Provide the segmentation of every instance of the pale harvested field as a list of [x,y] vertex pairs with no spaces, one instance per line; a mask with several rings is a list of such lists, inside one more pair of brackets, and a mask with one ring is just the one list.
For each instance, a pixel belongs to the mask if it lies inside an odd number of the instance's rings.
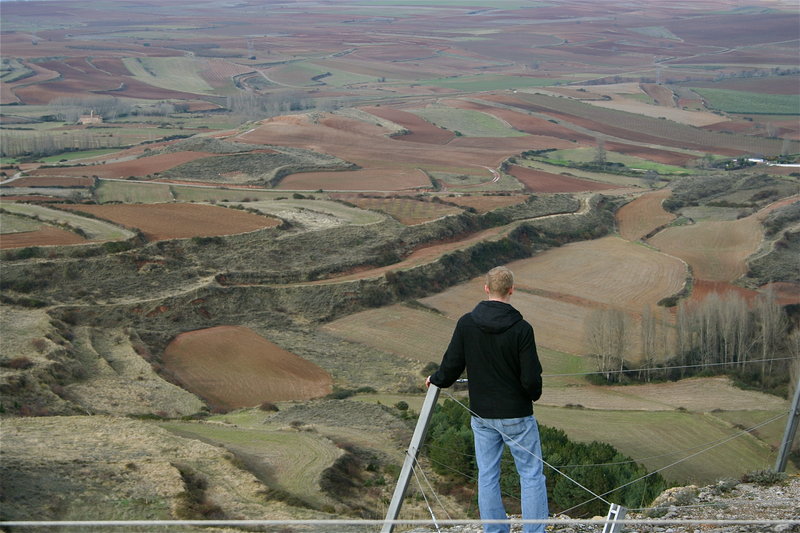
[[512,205],[516,205],[525,201],[529,197],[525,195],[491,196],[485,195],[479,196],[442,197],[445,202],[456,204],[463,207],[473,208],[479,213],[484,213],[502,207],[506,207]]
[[329,439],[315,432],[297,431],[288,427],[282,428],[266,427],[263,421],[269,414],[260,411],[260,421],[252,427],[242,427],[238,424],[171,422],[160,424],[164,428],[177,435],[212,443],[246,458],[257,465],[252,469],[273,488],[281,489],[318,506],[335,503],[320,490],[320,477],[324,470],[330,467],[344,452]]
[[323,330],[336,336],[406,358],[412,358],[422,362],[439,362],[449,342],[454,324],[452,319],[435,313],[411,308],[403,305],[395,305],[387,307],[359,312],[331,322],[323,326]]
[[306,172],[292,174],[282,179],[276,188],[283,190],[305,190],[312,191],[321,189],[332,191],[371,190],[380,191],[393,191],[414,190],[431,187],[431,183],[426,174],[418,169],[392,168],[371,168],[352,171]]
[[304,400],[324,396],[332,391],[332,378],[326,371],[306,360],[281,348],[247,328],[235,326],[222,326],[180,334],[165,349],[163,360],[165,367],[171,372],[192,392],[207,400],[211,405],[232,408],[256,406],[265,401]]
[[694,412],[709,412],[715,410],[783,410],[788,402],[778,397],[754,391],[746,391],[733,386],[727,377],[711,377],[709,378],[694,378],[673,382],[617,386],[599,386],[587,385],[557,388],[546,388],[541,399],[537,403],[554,406],[565,406],[571,404],[579,404],[588,409],[664,411],[682,408]]
[[664,210],[662,206],[663,201],[671,195],[671,191],[666,189],[656,191],[644,194],[620,208],[616,215],[619,232],[622,238],[631,241],[637,241],[654,230],[668,223],[674,219],[675,215]]
[[201,204],[165,203],[159,204],[103,205],[82,205],[62,204],[60,208],[76,211],[82,211],[127,227],[140,229],[148,240],[161,240],[199,236],[217,236],[243,233],[276,226],[280,223],[277,219],[252,214],[243,211]]
[[[685,265],[677,259],[616,237],[607,237],[602,239],[569,244],[540,254],[532,258],[513,262],[509,266],[515,273],[517,290],[511,301],[534,326],[538,343],[551,349],[582,355],[589,352],[585,341],[584,322],[594,309],[619,308],[629,315],[631,323],[635,323],[645,306],[654,306],[661,299],[679,292],[683,286],[687,273]],[[483,278],[476,279],[422,300],[426,304],[436,308],[453,319],[472,307],[482,297]],[[635,360],[638,356],[638,335],[631,335],[627,357]]]
[[634,113],[657,118],[663,117],[672,121],[693,126],[700,127],[720,122],[720,116],[711,112],[703,111],[693,111],[672,107],[667,107],[659,105],[655,105],[624,98],[625,99],[599,100],[594,100],[586,102],[593,105],[604,108]]
[[164,171],[188,162],[203,158],[218,155],[204,152],[178,152],[176,153],[160,154],[143,158],[109,163],[101,165],[65,167],[44,168],[29,172],[30,176],[95,176],[111,179],[124,179],[130,176],[143,176]]
[[695,278],[713,281],[733,281],[746,273],[747,269],[745,262],[746,258],[758,250],[762,240],[762,229],[756,215],[734,221],[704,221],[693,225],[668,228],[647,240],[654,246],[668,254],[681,258],[691,265]]

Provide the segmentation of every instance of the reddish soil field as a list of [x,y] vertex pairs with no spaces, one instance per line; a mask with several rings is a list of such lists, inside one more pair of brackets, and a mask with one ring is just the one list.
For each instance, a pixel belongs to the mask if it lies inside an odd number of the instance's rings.
[[430,144],[446,144],[455,137],[454,133],[437,127],[414,114],[406,111],[384,107],[364,107],[363,110],[381,118],[391,121],[409,130],[409,134],[396,136],[394,139],[404,141],[416,142]]
[[27,202],[63,202],[63,197],[56,197],[36,195],[12,195],[10,196],[2,196],[2,201]]
[[545,193],[572,192],[597,191],[602,190],[616,189],[620,188],[619,186],[566,176],[515,165],[510,165],[509,173],[525,185],[526,189],[532,192]]
[[648,160],[668,165],[685,166],[690,162],[699,158],[695,155],[650,148],[642,146],[628,144],[609,141],[605,145],[607,150]]
[[664,210],[661,203],[672,194],[667,188],[657,191],[644,194],[619,209],[616,215],[620,236],[624,239],[631,241],[637,241],[656,229],[668,223],[674,219],[675,215]]
[[40,66],[59,75],[58,79],[15,88],[14,93],[21,102],[31,105],[45,105],[59,96],[84,96],[87,92],[110,96],[152,99],[197,99],[199,95],[155,87],[139,81],[128,75],[118,75],[119,69],[110,64],[112,71],[102,70],[97,64],[85,58],[68,58],[64,60],[41,61]]
[[38,169],[29,173],[31,177],[42,176],[85,176],[89,175],[109,179],[124,179],[130,176],[144,176],[158,172],[161,172],[193,160],[220,155],[203,152],[178,152],[176,153],[162,154],[119,162],[115,162],[101,165],[45,168]]
[[710,151],[723,155],[736,156],[741,155],[741,151],[722,147],[708,146],[687,142],[682,142],[645,133],[631,130],[587,118],[574,114],[563,113],[507,95],[492,95],[490,100],[508,105],[546,114],[556,119],[565,121],[590,130],[621,138],[643,143],[649,143],[688,149],[698,150],[703,152]]
[[3,187],[86,187],[91,186],[93,182],[93,178],[83,177],[26,177],[15,180],[7,185],[0,185]]
[[768,290],[772,290],[780,305],[800,304],[800,284],[785,282],[776,282],[760,287],[759,290],[763,292]]
[[[769,35],[771,42],[797,40],[797,19],[782,13],[752,13],[750,14],[723,14],[689,18],[682,17],[680,21],[667,21],[664,25],[673,33],[679,37],[700,45],[737,47],[764,42],[764,35]],[[769,60],[763,60],[762,64],[770,64]],[[718,58],[716,62],[722,61]]]
[[230,140],[256,144],[277,145],[306,148],[335,155],[345,160],[358,164],[365,169],[394,167],[407,168],[411,166],[418,167],[452,168],[455,161],[460,167],[479,166],[497,167],[506,157],[520,152],[520,144],[512,145],[507,138],[486,139],[487,145],[482,147],[468,146],[454,146],[455,142],[444,146],[410,142],[403,142],[383,136],[378,137],[359,134],[328,127],[320,123],[314,124],[304,116],[274,117],[263,122],[257,127]]
[[316,365],[272,343],[248,328],[236,326],[222,326],[179,334],[165,349],[163,360],[165,368],[174,374],[187,389],[208,401],[213,407],[238,408],[257,406],[264,402],[306,400],[326,395],[332,391],[332,379],[329,373]]
[[766,293],[767,291],[772,290],[778,304],[783,305],[800,304],[800,285],[787,282],[772,283],[761,287],[757,290],[749,289],[737,286],[727,282],[720,282],[697,279],[693,283],[692,292],[690,297],[690,301],[695,302],[700,302],[713,293],[724,295],[730,293],[734,293],[739,295],[750,304],[754,303],[758,297]]
[[464,207],[469,207],[474,209],[479,213],[484,213],[501,207],[505,207],[518,204],[524,202],[528,196],[518,195],[510,195],[508,196],[471,196],[447,197],[442,198],[444,201]]
[[640,86],[644,92],[654,100],[658,106],[675,107],[676,105],[673,91],[664,86],[651,83],[642,83]]
[[35,231],[14,233],[0,234],[0,249],[18,248],[32,246],[67,245],[79,244],[89,242],[84,238],[72,232],[51,226],[44,226],[40,229]]
[[701,302],[711,294],[716,294],[724,296],[730,293],[736,294],[740,296],[750,304],[761,294],[755,290],[748,289],[734,285],[728,282],[703,280],[704,279],[694,279],[690,301],[695,302]]
[[479,111],[496,117],[501,120],[506,122],[516,129],[534,135],[540,135],[578,142],[582,141],[594,143],[596,138],[553,123],[543,118],[536,117],[520,112],[465,100],[449,99],[441,102],[451,107]]
[[202,204],[175,203],[163,204],[137,204],[85,205],[61,204],[61,208],[74,211],[82,211],[128,228],[141,230],[147,239],[152,241],[199,236],[219,236],[244,233],[279,225],[279,220],[249,213],[243,211]]

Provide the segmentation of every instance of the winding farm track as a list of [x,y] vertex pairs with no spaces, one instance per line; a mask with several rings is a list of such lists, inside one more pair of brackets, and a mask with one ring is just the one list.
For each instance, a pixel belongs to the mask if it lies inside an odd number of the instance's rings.
[[543,220],[558,217],[584,215],[590,210],[589,196],[583,195],[580,199],[580,206],[578,210],[572,213],[554,214],[523,220],[504,226],[492,228],[475,233],[463,239],[445,243],[424,245],[416,249],[400,262],[385,266],[363,270],[356,272],[343,274],[326,279],[294,284],[297,285],[310,285],[327,284],[366,279],[377,278],[390,271],[410,269],[433,261],[446,253],[466,248],[480,242],[490,240],[497,240],[503,238],[520,225],[530,220]]

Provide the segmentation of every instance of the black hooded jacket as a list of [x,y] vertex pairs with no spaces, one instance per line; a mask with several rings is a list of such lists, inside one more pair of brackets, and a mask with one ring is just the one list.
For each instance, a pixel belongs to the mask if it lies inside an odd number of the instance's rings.
[[538,400],[542,393],[541,367],[536,348],[533,328],[512,305],[499,301],[487,300],[479,303],[471,312],[464,315],[459,319],[439,369],[430,378],[431,383],[443,388],[451,386],[466,368],[468,374],[470,407],[480,418],[517,418],[533,414],[532,402]]

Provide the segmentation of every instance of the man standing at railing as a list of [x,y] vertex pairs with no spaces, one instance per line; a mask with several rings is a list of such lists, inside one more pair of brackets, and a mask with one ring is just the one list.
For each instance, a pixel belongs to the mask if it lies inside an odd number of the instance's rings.
[[[500,481],[500,463],[505,443],[510,447],[520,478],[523,520],[547,519],[548,506],[538,426],[533,414],[532,402],[540,398],[542,392],[541,367],[536,348],[533,328],[509,302],[514,289],[513,273],[507,267],[497,267],[488,272],[484,289],[489,297],[459,319],[438,371],[426,378],[426,384],[446,388],[455,382],[466,368],[468,377],[471,419],[478,472],[478,500],[481,520],[507,520],[507,515],[501,498]],[[484,533],[505,533],[510,529],[508,524],[484,524]],[[523,533],[540,533],[545,531],[545,524],[524,524]]]

